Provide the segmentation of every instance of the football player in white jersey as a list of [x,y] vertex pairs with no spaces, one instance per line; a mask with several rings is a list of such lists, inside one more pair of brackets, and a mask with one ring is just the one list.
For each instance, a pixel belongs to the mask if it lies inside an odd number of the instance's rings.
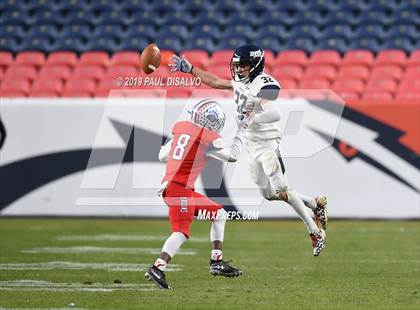
[[[243,45],[234,51],[230,66],[231,66],[232,80],[221,79],[213,74],[195,67],[184,57],[172,56],[172,61],[169,65],[171,71],[180,71],[192,74],[197,77],[201,78],[202,82],[213,88],[224,89],[233,89],[235,102],[237,106],[238,122],[242,122],[245,114],[247,125],[244,136],[250,157],[249,164],[250,173],[254,181],[259,187],[262,194],[267,200],[281,200],[289,204],[301,218],[307,227],[312,241],[313,255],[318,256],[325,247],[325,230],[327,226],[327,202],[325,196],[312,198],[295,192],[289,187],[280,151],[280,144],[281,134],[275,124],[281,118],[274,102],[277,98],[281,88],[278,82],[271,76],[264,72],[264,51],[255,45]],[[319,226],[314,221],[307,207],[312,209]]]

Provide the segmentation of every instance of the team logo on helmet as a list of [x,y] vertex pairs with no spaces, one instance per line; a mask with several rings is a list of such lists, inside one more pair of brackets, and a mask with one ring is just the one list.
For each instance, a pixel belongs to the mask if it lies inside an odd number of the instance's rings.
[[210,99],[206,99],[197,103],[191,111],[190,110],[191,116],[191,121],[197,125],[198,125],[219,133],[223,128],[226,120],[226,116],[219,102]]

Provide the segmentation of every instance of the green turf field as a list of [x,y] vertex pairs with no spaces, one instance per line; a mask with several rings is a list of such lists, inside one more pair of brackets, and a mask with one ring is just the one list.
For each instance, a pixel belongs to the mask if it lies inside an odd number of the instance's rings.
[[303,225],[297,221],[229,222],[226,227],[224,257],[233,260],[234,265],[243,268],[244,276],[235,279],[215,278],[209,275],[208,265],[209,253],[209,244],[206,240],[209,232],[209,222],[194,222],[192,229],[193,239],[185,244],[182,253],[174,258],[172,268],[167,272],[168,282],[176,288],[172,291],[158,290],[143,277],[145,267],[154,261],[170,226],[166,221],[148,220],[123,220],[1,219],[0,224],[0,308],[64,308],[73,302],[76,309],[267,309],[420,309],[420,222],[346,221],[331,222],[328,232],[327,247],[321,256],[316,258],[311,256],[311,246]]

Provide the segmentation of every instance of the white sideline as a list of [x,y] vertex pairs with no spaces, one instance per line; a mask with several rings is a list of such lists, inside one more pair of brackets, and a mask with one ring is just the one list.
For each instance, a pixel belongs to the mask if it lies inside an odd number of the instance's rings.
[[[133,254],[148,254],[157,255],[161,253],[161,248],[122,248],[106,247],[84,246],[74,247],[39,247],[21,250],[21,253],[29,253],[33,254],[40,253],[65,254],[71,254],[94,253],[110,253]],[[196,255],[196,251],[192,250],[180,250],[176,255]]]
[[[147,264],[116,263],[83,263],[75,262],[55,261],[50,262],[32,263],[6,263],[0,264],[0,270],[54,270],[58,269],[67,270],[99,270],[116,271],[139,272],[144,272],[150,267],[151,263]],[[171,272],[175,272],[182,271],[182,265],[176,264],[169,264],[166,269],[166,271]]]
[[[100,235],[67,235],[57,236],[55,239],[59,241],[165,241],[170,235],[163,236],[149,235],[129,235],[107,234],[102,234]],[[190,237],[188,241],[191,242],[210,242],[209,237],[206,238],[202,237]]]
[[0,281],[0,290],[31,290],[54,291],[79,291],[102,292],[109,292],[121,290],[143,291],[158,290],[153,284],[136,284],[132,283],[122,284],[110,284],[94,283],[90,285],[79,283],[57,283],[46,281],[24,279],[8,281]]

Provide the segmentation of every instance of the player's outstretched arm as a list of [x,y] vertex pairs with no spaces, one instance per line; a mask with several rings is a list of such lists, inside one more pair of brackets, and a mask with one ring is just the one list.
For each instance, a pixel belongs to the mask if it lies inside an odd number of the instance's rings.
[[238,135],[233,138],[232,143],[230,147],[225,147],[225,143],[223,138],[216,139],[212,144],[210,149],[206,155],[211,158],[222,161],[229,162],[236,162],[240,157],[241,150],[242,146],[242,138]]
[[176,55],[172,55],[172,62],[169,64],[170,70],[174,72],[177,71],[188,73],[190,73],[197,77],[201,79],[203,83],[213,88],[222,89],[232,89],[232,85],[231,80],[222,79],[215,75],[209,72],[200,69],[195,67],[190,63],[188,61],[184,56],[181,58]]
[[171,138],[171,140],[161,147],[159,154],[159,161],[165,162],[168,161],[172,143],[173,140]]

